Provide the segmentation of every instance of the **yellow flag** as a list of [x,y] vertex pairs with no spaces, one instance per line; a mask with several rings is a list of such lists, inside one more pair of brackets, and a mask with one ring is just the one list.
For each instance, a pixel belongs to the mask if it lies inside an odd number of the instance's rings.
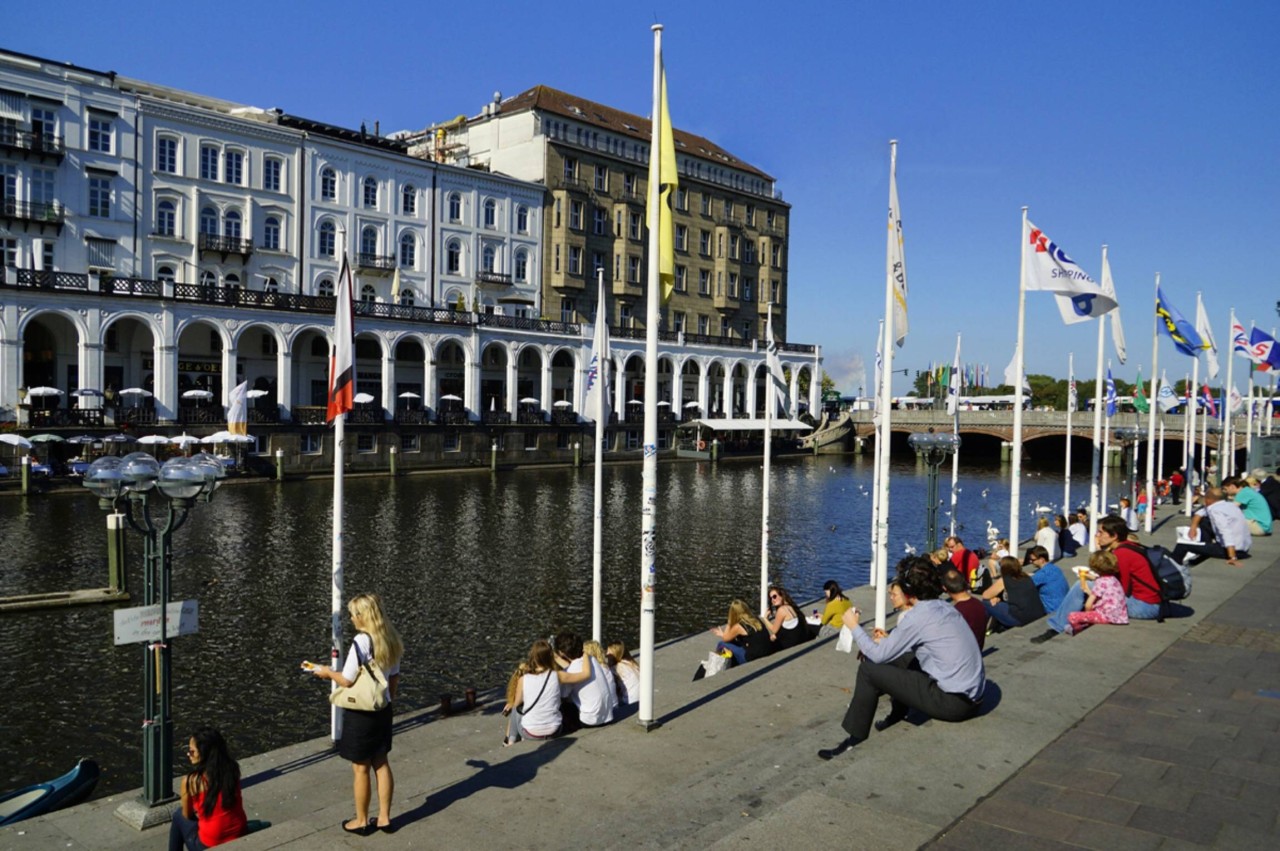
[[674,289],[675,275],[673,205],[678,179],[674,141],[669,111],[665,68],[661,73],[659,123],[658,128],[659,150],[651,155],[649,176],[650,184],[659,186],[657,211],[650,209],[647,214],[650,229],[657,228],[659,248],[659,273],[662,302],[667,303]]

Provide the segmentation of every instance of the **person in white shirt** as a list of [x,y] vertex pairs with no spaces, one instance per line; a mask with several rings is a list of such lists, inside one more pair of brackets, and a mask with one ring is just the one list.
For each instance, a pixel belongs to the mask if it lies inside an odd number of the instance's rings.
[[575,684],[562,686],[562,713],[565,719],[564,728],[566,732],[573,730],[575,712],[579,724],[590,727],[602,726],[611,722],[616,702],[616,695],[612,682],[608,680],[601,664],[583,652],[583,643],[580,637],[572,633],[562,633],[556,636],[555,649],[557,660],[569,674],[576,674],[587,670],[589,664],[591,673],[588,678]]
[[1042,547],[1050,554],[1049,561],[1055,562],[1061,558],[1061,554],[1057,531],[1051,524],[1048,516],[1041,516],[1037,522],[1037,530],[1034,536],[1035,545]]
[[1205,494],[1206,505],[1193,514],[1189,537],[1200,543],[1183,543],[1176,546],[1171,554],[1175,560],[1188,565],[1194,565],[1208,558],[1224,558],[1229,565],[1238,566],[1240,556],[1247,554],[1251,546],[1251,535],[1243,513],[1239,505],[1228,499],[1221,488],[1210,488]]
[[1088,522],[1088,516],[1086,511],[1079,511],[1074,516],[1074,520],[1069,527],[1069,531],[1075,539],[1079,548],[1087,548],[1089,543]]
[[1119,515],[1125,522],[1126,526],[1131,532],[1135,532],[1139,530],[1139,523],[1137,514],[1132,507],[1129,497],[1121,497],[1119,501]]

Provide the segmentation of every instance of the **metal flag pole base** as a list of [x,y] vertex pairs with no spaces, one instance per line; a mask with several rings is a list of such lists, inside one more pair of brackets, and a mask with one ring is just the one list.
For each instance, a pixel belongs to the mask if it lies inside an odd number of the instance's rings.
[[636,726],[642,732],[648,733],[656,730],[662,727],[662,722],[655,719],[651,720],[637,719]]
[[170,823],[174,812],[181,806],[180,801],[176,799],[165,803],[150,804],[140,795],[122,803],[115,811],[116,817],[137,830],[141,831],[164,824]]

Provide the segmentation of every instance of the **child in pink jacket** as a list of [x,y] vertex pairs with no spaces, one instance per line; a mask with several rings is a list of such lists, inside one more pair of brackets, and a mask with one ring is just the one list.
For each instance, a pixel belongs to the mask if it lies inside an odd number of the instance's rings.
[[1114,553],[1099,550],[1090,557],[1089,568],[1098,577],[1090,584],[1081,580],[1086,592],[1085,610],[1069,613],[1066,634],[1076,634],[1090,624],[1113,624],[1122,625],[1128,623],[1127,602],[1123,589],[1117,576],[1119,570]]

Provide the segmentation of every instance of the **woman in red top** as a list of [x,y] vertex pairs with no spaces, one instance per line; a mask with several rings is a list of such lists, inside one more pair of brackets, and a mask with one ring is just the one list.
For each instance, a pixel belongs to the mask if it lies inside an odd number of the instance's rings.
[[170,832],[169,851],[200,851],[238,838],[246,832],[247,821],[241,798],[239,766],[231,757],[226,743],[220,732],[214,728],[203,727],[189,739],[188,754],[194,768],[181,782],[181,812],[174,811]]

